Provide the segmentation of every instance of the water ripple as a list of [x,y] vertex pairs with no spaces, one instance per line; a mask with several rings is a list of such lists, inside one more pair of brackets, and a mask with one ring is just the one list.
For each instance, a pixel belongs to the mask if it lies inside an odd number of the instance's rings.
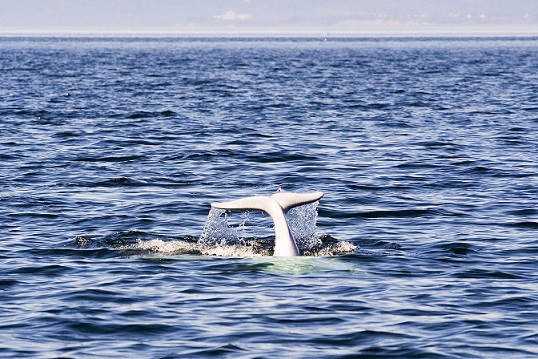
[[[538,353],[536,302],[537,209],[537,56],[536,38],[425,39],[316,39],[120,38],[12,38],[0,38],[0,229],[2,244],[0,251],[0,356],[5,357],[226,357],[431,358],[536,357]],[[280,188],[289,191],[325,191],[317,212],[317,228],[300,242],[306,256],[292,259],[269,257],[274,242],[271,224],[251,214],[252,233],[224,238],[237,243],[222,247],[200,243],[212,201],[275,192]],[[245,221],[228,222],[232,227]]]

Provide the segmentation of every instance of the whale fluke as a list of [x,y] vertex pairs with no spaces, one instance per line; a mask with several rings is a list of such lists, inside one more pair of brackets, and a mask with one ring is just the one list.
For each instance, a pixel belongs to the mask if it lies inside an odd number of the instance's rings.
[[318,200],[323,197],[324,193],[319,191],[316,192],[306,193],[277,192],[270,197],[277,201],[280,205],[286,214],[291,208],[293,208],[302,205],[312,203]]
[[315,202],[323,196],[323,192],[302,193],[280,192],[274,194],[270,197],[266,196],[255,196],[243,198],[227,202],[215,202],[210,204],[214,208],[229,210],[259,210],[264,212],[270,216],[274,222],[275,236],[275,241],[274,256],[299,256],[300,254],[287,222],[285,215],[289,210],[295,207]]

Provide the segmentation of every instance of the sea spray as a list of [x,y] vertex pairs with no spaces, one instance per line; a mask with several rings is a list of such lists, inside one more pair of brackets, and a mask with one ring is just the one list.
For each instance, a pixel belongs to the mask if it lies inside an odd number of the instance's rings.
[[[274,237],[274,233],[271,225],[271,234],[263,230],[268,228],[264,223],[271,223],[268,216],[259,212],[251,211],[237,211],[231,212],[220,209],[212,208],[209,212],[205,225],[199,240],[199,243],[209,246],[215,246],[246,245],[251,239],[264,238],[269,236]],[[301,252],[305,251],[310,252],[314,248],[318,247],[323,244],[317,233],[316,221],[317,217],[317,207],[318,201],[310,204],[300,206],[293,208],[285,215],[291,232]]]
[[229,225],[230,213],[224,210],[220,209],[211,208],[208,215],[201,235],[198,243],[210,246],[222,246],[240,244],[245,244],[240,233],[243,228],[244,230],[244,224],[248,218],[248,213],[244,211],[246,219],[237,226],[233,226]]
[[317,233],[317,228],[316,224],[317,218],[317,209],[318,201],[293,208],[285,215],[290,229],[299,249],[303,252],[310,251],[315,247],[319,247],[322,243]]

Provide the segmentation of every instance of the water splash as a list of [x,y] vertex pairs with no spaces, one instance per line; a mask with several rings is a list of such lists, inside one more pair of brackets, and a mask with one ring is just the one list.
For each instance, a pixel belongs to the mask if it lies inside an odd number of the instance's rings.
[[321,240],[317,233],[317,228],[316,224],[317,218],[317,206],[319,202],[316,202],[293,208],[286,214],[286,218],[294,239],[302,253],[306,251],[310,252],[311,251],[322,244]]
[[[224,238],[222,234],[227,233],[237,234],[236,230],[226,227],[224,233],[214,229],[206,233],[215,241],[204,242],[199,239],[191,237],[171,237],[136,231],[117,232],[103,237],[88,237],[80,236],[75,238],[74,243],[77,248],[89,250],[99,250],[105,248],[119,251],[120,255],[137,256],[154,256],[199,255],[242,258],[249,257],[267,257],[273,255],[274,247],[274,238],[269,237],[263,238],[256,238],[252,237],[246,238]],[[313,242],[317,243],[301,250],[303,256],[318,257],[354,253],[358,247],[348,241],[339,241],[328,235],[324,235],[315,238]],[[226,222],[226,218],[218,216],[218,221]],[[212,237],[208,233],[215,233]],[[300,243],[307,243],[306,240]]]
[[[119,249],[123,255],[178,255],[187,254],[232,257],[249,257],[272,256],[274,252],[274,230],[271,219],[260,211],[229,211],[212,208],[209,212],[200,238],[186,237],[171,237],[136,231],[119,232],[99,238],[83,237],[77,237],[75,241],[78,248],[108,248]],[[318,236],[316,223],[317,217],[317,202],[292,208],[286,215],[290,229],[302,256],[329,256],[356,252],[357,247],[351,243],[344,241],[339,241],[328,235]]]
[[[253,225],[252,222],[260,221],[261,216],[268,222],[267,216],[256,211],[243,211],[229,212],[224,210],[212,208],[209,213],[201,236],[198,243],[208,246],[215,246],[219,247],[232,246],[257,246],[267,250],[267,237],[271,237],[270,246],[274,246],[274,231],[271,225],[271,231],[260,235],[260,226]],[[317,208],[318,202],[311,203],[293,208],[286,214],[289,227],[300,251],[304,255],[311,255],[315,250],[319,250],[323,245],[322,239],[318,236],[316,223],[317,217]],[[261,226],[267,228],[267,226]]]
[[206,220],[202,234],[198,243],[210,246],[223,246],[239,244],[244,245],[245,244],[243,237],[245,228],[245,224],[248,220],[249,212],[242,212],[245,217],[237,226],[230,225],[231,213],[221,209],[210,208],[211,209]]

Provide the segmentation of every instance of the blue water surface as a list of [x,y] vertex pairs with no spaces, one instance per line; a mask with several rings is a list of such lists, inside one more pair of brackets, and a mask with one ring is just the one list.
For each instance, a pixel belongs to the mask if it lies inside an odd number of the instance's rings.
[[[0,356],[8,358],[188,358],[214,357],[247,358],[533,358],[538,356],[538,58],[538,38],[426,39],[324,39],[108,38],[28,38],[0,37]],[[331,256],[290,258],[205,255],[176,245],[182,242],[197,246],[212,202],[257,194],[270,195],[279,189],[301,192],[320,190],[326,193],[318,205],[317,234],[324,239],[350,243],[358,247],[353,253]]]

